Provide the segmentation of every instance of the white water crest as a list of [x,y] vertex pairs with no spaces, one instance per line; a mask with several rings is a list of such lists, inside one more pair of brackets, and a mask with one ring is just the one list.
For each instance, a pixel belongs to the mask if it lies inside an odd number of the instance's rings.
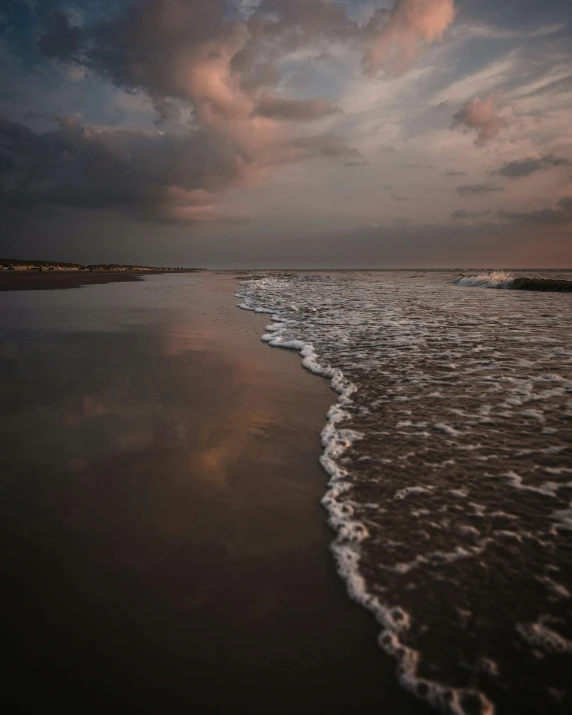
[[514,280],[514,276],[508,272],[501,270],[486,272],[475,275],[466,276],[462,275],[455,278],[453,282],[457,285],[482,287],[489,288],[510,288]]

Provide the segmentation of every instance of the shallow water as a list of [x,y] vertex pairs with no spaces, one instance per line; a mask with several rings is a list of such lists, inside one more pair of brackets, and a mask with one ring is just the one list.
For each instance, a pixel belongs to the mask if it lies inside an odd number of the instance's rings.
[[[566,713],[572,710],[569,680],[572,662],[572,296],[453,285],[454,272],[395,271],[253,276],[241,287],[242,306],[274,314],[263,339],[277,346],[301,349],[306,367],[331,378],[341,397],[323,434],[323,464],[331,475],[330,490],[324,501],[339,536],[333,549],[351,595],[374,612],[382,625],[380,645],[398,660],[402,682],[423,698],[453,712]],[[572,273],[545,274],[569,281]]]

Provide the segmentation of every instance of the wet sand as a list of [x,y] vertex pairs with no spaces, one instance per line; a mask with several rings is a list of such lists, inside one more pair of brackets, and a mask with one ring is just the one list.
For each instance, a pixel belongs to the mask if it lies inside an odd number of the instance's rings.
[[1,271],[0,276],[0,291],[47,290],[56,290],[77,288],[85,285],[104,284],[115,282],[125,282],[141,280],[141,275],[132,273],[73,271],[68,272],[28,271]]
[[[335,398],[326,381],[302,370],[297,354],[269,347],[258,340],[269,317],[238,310],[232,294],[236,287],[231,277],[204,273],[200,278],[153,276],[138,284],[90,287],[75,292],[14,295],[9,304],[11,319],[5,323],[0,310],[1,411],[0,544],[4,567],[1,603],[4,652],[10,654],[1,698],[10,713],[30,713],[52,708],[62,713],[333,712],[404,714],[427,713],[427,709],[397,686],[394,663],[376,646],[377,627],[371,615],[348,599],[328,548],[332,539],[320,501],[327,480],[319,465],[319,436],[326,410]],[[147,322],[118,324],[134,296],[154,303]],[[63,318],[65,297],[76,312],[99,311],[97,320],[84,321],[74,330]]]

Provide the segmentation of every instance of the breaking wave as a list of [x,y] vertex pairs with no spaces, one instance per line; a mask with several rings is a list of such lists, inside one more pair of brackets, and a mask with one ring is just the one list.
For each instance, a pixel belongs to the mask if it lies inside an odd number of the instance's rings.
[[549,292],[572,292],[572,281],[548,278],[530,277],[515,277],[511,273],[501,270],[482,273],[475,275],[460,275],[453,280],[453,284],[464,286],[521,290]]
[[467,286],[472,286],[492,288],[510,288],[514,278],[510,273],[503,271],[494,271],[468,276],[461,275],[454,279],[453,283],[458,285]]

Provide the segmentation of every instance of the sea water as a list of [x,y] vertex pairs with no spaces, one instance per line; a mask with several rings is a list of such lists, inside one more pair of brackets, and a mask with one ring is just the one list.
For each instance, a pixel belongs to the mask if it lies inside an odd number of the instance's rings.
[[[300,350],[306,368],[330,378],[339,398],[329,412],[323,434],[322,465],[331,477],[323,502],[336,535],[333,550],[350,595],[374,613],[380,625],[379,645],[395,657],[401,683],[442,710],[457,713],[564,713],[572,710],[569,680],[572,661],[572,295],[564,293],[506,290],[522,274],[470,272],[461,280],[457,273],[436,271],[324,272],[320,273],[257,273],[241,281],[240,307],[273,315],[262,339],[275,346]],[[549,272],[533,276],[570,281],[572,273]]]

